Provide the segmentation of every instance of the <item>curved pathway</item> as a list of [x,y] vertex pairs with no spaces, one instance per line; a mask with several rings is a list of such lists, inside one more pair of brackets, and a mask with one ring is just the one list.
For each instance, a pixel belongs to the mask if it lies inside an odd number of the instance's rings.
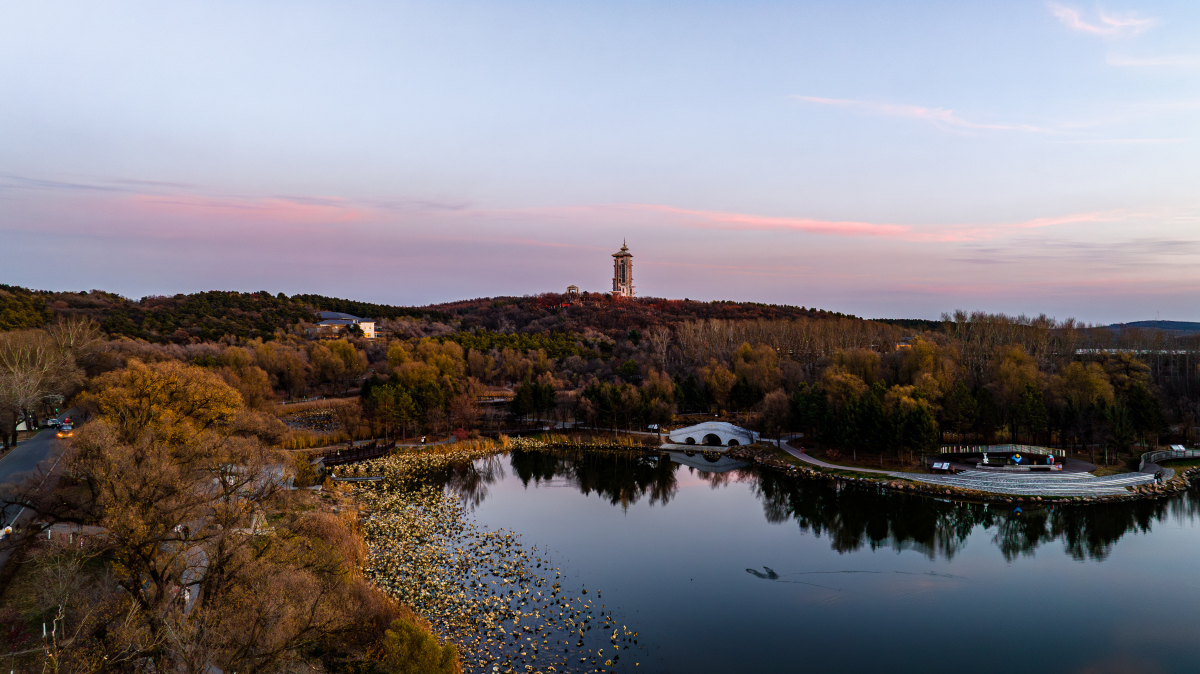
[[907,473],[901,473],[877,469],[871,469],[836,465],[827,463],[813,457],[801,451],[797,451],[785,443],[780,446],[784,451],[803,462],[824,468],[865,473],[882,474],[897,477],[911,475]]
[[1154,472],[1129,473],[1100,477],[1084,473],[1053,473],[1025,474],[970,470],[955,474],[932,474],[899,472],[834,465],[818,460],[785,444],[781,447],[792,456],[806,463],[824,468],[878,474],[930,484],[941,485],[976,491],[1004,494],[1047,496],[1103,496],[1128,494],[1126,487],[1154,482]]

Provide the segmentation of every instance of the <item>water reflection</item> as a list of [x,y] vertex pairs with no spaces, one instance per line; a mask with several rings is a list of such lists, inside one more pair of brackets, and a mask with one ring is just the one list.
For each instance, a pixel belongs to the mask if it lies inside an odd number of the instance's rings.
[[[794,520],[802,531],[829,538],[831,548],[843,554],[866,548],[916,551],[932,559],[951,559],[963,549],[969,536],[980,529],[991,533],[992,541],[1008,561],[1033,554],[1038,548],[1058,541],[1074,560],[1103,560],[1110,555],[1117,541],[1127,533],[1145,533],[1169,518],[1182,522],[1200,517],[1200,498],[1194,490],[1170,499],[1084,506],[1038,506],[1023,510],[946,500],[820,480],[793,477],[752,467],[717,473],[694,472],[715,490],[746,482],[761,501],[766,521],[782,524]],[[524,486],[568,486],[586,495],[595,494],[624,509],[646,498],[650,505],[667,505],[678,492],[678,470],[694,470],[672,462],[668,458],[635,453],[603,453],[580,451],[515,451],[506,457],[499,456],[456,466],[435,477],[474,507],[485,501],[489,486],[506,477],[505,462]]]
[[666,505],[677,492],[676,465],[665,458],[638,452],[604,453],[581,451],[535,452],[515,451],[511,453],[511,466],[526,487],[552,481],[565,481],[586,495],[594,492],[611,503],[625,508],[647,496],[651,505]]
[[505,458],[501,455],[494,455],[469,463],[452,464],[440,470],[431,472],[428,476],[429,484],[441,484],[458,495],[465,504],[472,508],[481,504],[487,496],[488,486],[507,477],[504,466]]

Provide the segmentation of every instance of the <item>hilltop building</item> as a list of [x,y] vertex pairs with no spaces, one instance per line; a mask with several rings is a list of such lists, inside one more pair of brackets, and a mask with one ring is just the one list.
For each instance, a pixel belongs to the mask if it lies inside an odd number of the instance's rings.
[[623,240],[623,245],[619,252],[612,255],[614,262],[613,295],[623,297],[633,297],[635,293],[632,271],[632,256]]
[[315,313],[319,321],[314,328],[308,331],[311,336],[336,335],[352,325],[356,325],[362,330],[364,338],[373,339],[376,335],[374,322],[341,312],[320,311]]

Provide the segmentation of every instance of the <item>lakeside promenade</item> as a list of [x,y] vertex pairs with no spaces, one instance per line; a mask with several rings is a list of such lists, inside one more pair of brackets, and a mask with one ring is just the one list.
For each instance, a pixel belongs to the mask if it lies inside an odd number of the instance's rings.
[[[1127,487],[1155,482],[1155,472],[1161,468],[1154,464],[1146,464],[1143,471],[1099,477],[1086,473],[1028,474],[1004,473],[979,470],[969,470],[954,474],[925,474],[841,466],[824,462],[790,446],[785,442],[780,445],[785,452],[801,461],[822,468],[885,475],[890,477],[974,491],[1023,496],[1080,496],[1089,497],[1123,495],[1128,493]],[[1170,479],[1174,474],[1170,469],[1163,469],[1164,479]]]

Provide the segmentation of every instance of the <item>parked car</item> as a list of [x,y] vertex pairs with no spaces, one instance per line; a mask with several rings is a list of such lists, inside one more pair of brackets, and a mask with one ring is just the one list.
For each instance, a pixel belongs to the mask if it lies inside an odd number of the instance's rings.
[[43,424],[45,427],[52,428],[58,428],[62,426],[62,422],[56,418],[52,417],[45,420]]

